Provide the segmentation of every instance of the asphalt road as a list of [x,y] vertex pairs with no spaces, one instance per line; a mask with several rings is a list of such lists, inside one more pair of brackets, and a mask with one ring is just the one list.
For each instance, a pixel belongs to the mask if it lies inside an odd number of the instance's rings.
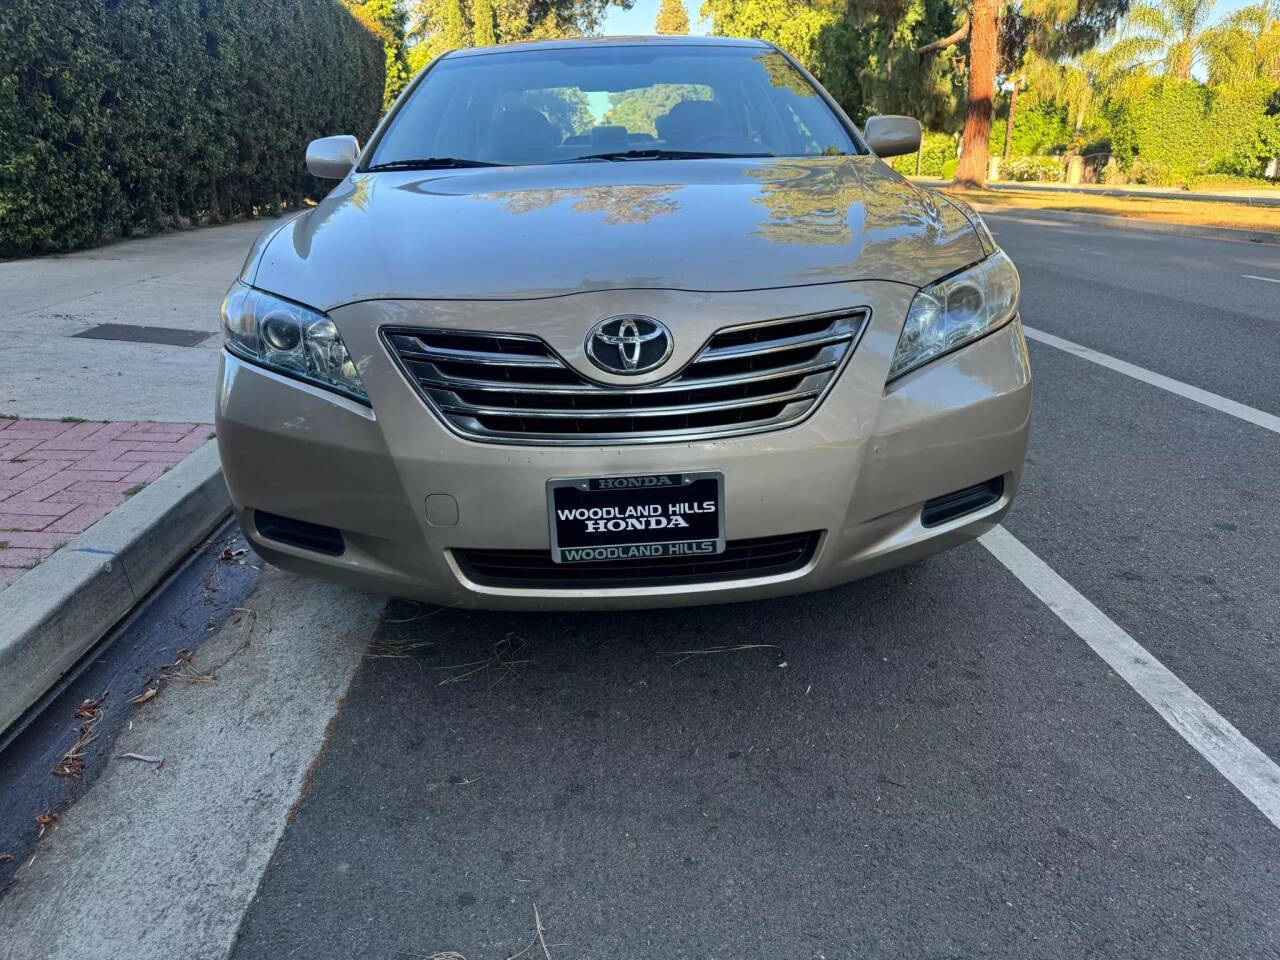
[[[25,867],[0,905],[0,956],[103,956],[132,938],[137,956],[268,958],[427,957],[453,950],[469,960],[524,958],[1280,957],[1280,824],[1262,808],[1280,797],[1280,778],[1252,794],[1208,760],[1222,744],[1213,729],[1169,722],[1126,678],[1157,659],[1270,759],[1280,755],[1280,433],[1033,339],[1036,392],[1028,474],[1005,529],[1146,650],[1133,667],[1108,662],[984,544],[973,544],[899,571],[817,595],[716,608],[630,614],[540,615],[464,612],[382,604],[268,570],[232,576],[209,617],[222,688],[166,689],[136,714],[109,752],[167,744],[164,771],[114,761],[44,842],[14,831]],[[989,222],[1022,271],[1027,326],[1271,414],[1280,414],[1280,282],[1280,248],[991,215]],[[69,720],[52,709],[8,753],[65,742]],[[213,603],[190,575],[171,584],[167,602]],[[34,952],[36,921],[66,929],[52,952]],[[231,607],[252,608],[259,633],[225,620]]]

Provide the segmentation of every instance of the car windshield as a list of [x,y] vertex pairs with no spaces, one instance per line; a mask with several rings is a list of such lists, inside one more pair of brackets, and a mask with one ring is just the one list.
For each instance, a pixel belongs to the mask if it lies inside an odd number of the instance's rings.
[[362,170],[667,159],[673,157],[838,155],[863,152],[811,82],[777,51],[760,47],[641,44],[520,50],[440,59],[397,110]]

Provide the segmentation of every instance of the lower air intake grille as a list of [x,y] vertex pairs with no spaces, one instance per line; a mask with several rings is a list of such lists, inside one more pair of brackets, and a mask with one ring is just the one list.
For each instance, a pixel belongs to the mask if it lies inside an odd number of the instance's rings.
[[869,311],[863,308],[730,327],[715,333],[683,368],[661,383],[632,386],[607,385],[591,381],[570,367],[541,338],[523,334],[412,328],[383,328],[383,340],[423,400],[455,431],[475,439],[506,443],[567,444],[637,443],[736,435],[789,425],[808,415],[825,395],[868,321]]
[[454,550],[453,554],[465,576],[476,583],[488,586],[553,589],[628,587],[655,585],[677,585],[768,576],[800,569],[811,560],[819,539],[819,531],[798,534],[728,541],[724,554],[696,557],[647,558],[636,560],[573,564],[554,564],[547,550]]

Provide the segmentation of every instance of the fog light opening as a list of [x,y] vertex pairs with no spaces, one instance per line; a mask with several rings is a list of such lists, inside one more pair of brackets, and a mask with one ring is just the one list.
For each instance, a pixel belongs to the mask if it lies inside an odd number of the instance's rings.
[[983,483],[964,488],[926,501],[923,507],[921,518],[922,525],[926,527],[934,527],[964,515],[977,511],[998,501],[1002,497],[1004,484],[1003,477],[995,477]]
[[254,521],[257,531],[261,537],[301,549],[333,556],[341,555],[345,549],[343,537],[338,529],[282,516],[258,510],[254,510]]

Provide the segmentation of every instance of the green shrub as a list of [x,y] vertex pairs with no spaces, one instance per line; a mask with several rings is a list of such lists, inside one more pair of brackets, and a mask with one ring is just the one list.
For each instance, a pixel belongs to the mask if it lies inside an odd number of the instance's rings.
[[0,256],[17,256],[71,249],[200,219],[216,220],[297,204],[320,189],[302,165],[306,142],[317,136],[345,132],[367,135],[380,114],[385,59],[381,44],[336,0],[0,0]]
[[1130,182],[1144,185],[1161,186],[1176,186],[1181,184],[1185,178],[1185,174],[1179,174],[1174,171],[1169,164],[1161,160],[1148,160],[1136,157],[1129,166],[1128,175]]
[[[1241,178],[1260,178],[1270,160],[1280,156],[1280,112],[1262,116],[1249,132],[1235,143],[1230,152],[1218,157],[1210,167],[1210,175],[1231,176]],[[1277,91],[1275,99],[1280,99],[1280,91]]]
[[1028,156],[1024,157],[1012,157],[1000,160],[999,173],[1001,179],[1022,182],[1052,182],[1064,180],[1065,171],[1065,161],[1062,157],[1044,156]]
[[1196,174],[1219,172],[1250,176],[1260,174],[1269,150],[1280,150],[1280,125],[1272,134],[1273,118],[1267,115],[1267,105],[1275,84],[1262,81],[1237,87],[1222,86],[1206,87],[1192,81],[1163,79],[1152,82],[1114,105],[1111,118],[1113,150],[1119,164],[1132,179],[1142,183],[1177,184]]
[[[941,177],[945,163],[955,156],[956,145],[955,140],[950,134],[935,132],[926,132],[922,139],[922,148],[920,158],[920,176]],[[893,158],[891,163],[895,170],[904,175],[916,175],[916,153]]]
[[[1020,99],[1014,118],[1014,130],[1011,146],[1011,156],[1026,156],[1066,151],[1072,140],[1073,132],[1067,118],[1067,108],[1047,101],[1039,101],[1025,95]],[[1003,156],[1007,115],[995,119],[992,124],[989,142],[990,153],[994,156]]]

